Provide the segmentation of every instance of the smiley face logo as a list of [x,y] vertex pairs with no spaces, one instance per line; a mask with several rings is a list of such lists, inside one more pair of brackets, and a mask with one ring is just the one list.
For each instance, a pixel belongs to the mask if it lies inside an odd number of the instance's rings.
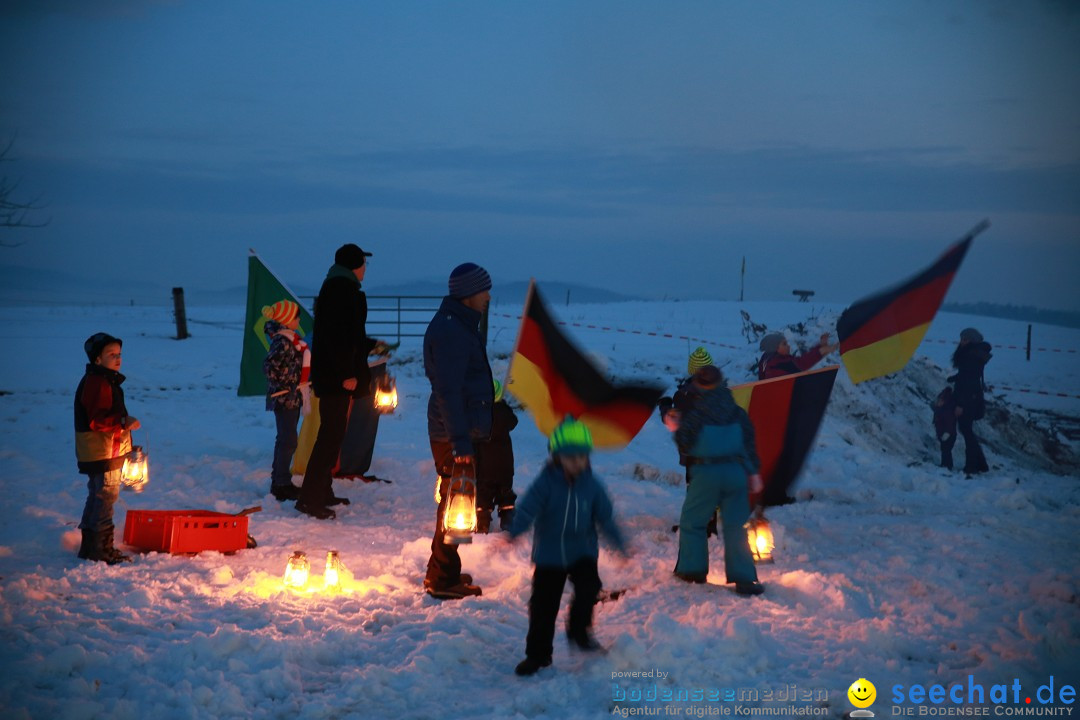
[[850,702],[857,708],[866,708],[873,704],[876,698],[876,689],[874,685],[864,678],[860,678],[849,687],[847,694]]

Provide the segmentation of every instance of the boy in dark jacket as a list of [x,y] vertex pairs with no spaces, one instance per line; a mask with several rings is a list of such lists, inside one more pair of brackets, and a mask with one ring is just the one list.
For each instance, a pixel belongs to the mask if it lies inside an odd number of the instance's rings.
[[956,441],[956,435],[957,419],[955,411],[956,406],[953,395],[952,387],[946,387],[939,394],[933,404],[933,418],[936,436],[940,444],[941,452],[941,466],[949,470],[953,469],[952,450]]
[[492,424],[489,440],[475,442],[477,468],[477,532],[489,533],[493,511],[497,506],[501,531],[508,531],[513,519],[516,497],[513,488],[514,464],[513,447],[510,433],[518,425],[518,418],[503,397],[503,386],[497,378],[493,381],[494,389],[494,403],[492,407]]
[[81,518],[82,543],[78,554],[79,558],[105,562],[110,565],[132,560],[114,547],[113,506],[118,496],[125,458],[132,451],[131,432],[140,427],[139,420],[128,415],[121,385],[126,377],[120,373],[122,340],[104,333],[96,333],[85,341],[84,348],[89,361],[75,394],[74,417],[76,452],[79,472],[88,475],[88,495]]
[[309,381],[311,353],[306,342],[300,339],[296,332],[299,326],[299,307],[294,301],[282,300],[273,305],[264,307],[261,312],[266,319],[264,330],[269,341],[269,349],[263,363],[263,371],[267,379],[266,410],[275,412],[276,436],[271,475],[271,492],[278,501],[296,500],[300,489],[292,484],[290,466],[297,447],[297,422],[302,411],[306,416],[310,410],[310,392]]
[[694,406],[682,419],[676,437],[677,446],[687,457],[691,478],[680,519],[680,543],[675,575],[686,582],[705,583],[709,565],[705,525],[719,505],[720,509],[727,581],[735,583],[736,593],[753,596],[764,592],[757,575],[744,526],[750,515],[748,491],[758,493],[762,489],[754,430],[746,412],[736,404],[719,369],[710,365],[698,370],[692,379],[701,394]]
[[554,430],[549,442],[551,460],[530,487],[519,504],[510,531],[511,540],[516,539],[535,523],[532,557],[535,564],[525,659],[514,670],[519,675],[530,675],[551,664],[555,626],[566,577],[575,585],[566,631],[571,647],[586,651],[602,650],[590,633],[594,604],[602,584],[597,571],[599,526],[622,554],[627,554],[622,533],[614,520],[612,504],[602,484],[592,473],[589,461],[592,444],[591,434],[583,423],[568,418]]

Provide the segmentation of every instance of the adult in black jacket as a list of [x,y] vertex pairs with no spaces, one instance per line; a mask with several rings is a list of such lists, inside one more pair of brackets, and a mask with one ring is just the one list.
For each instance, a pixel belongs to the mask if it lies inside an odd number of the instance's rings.
[[482,593],[469,576],[461,573],[461,562],[455,545],[444,543],[445,531],[442,520],[448,498],[450,482],[456,467],[470,465],[475,478],[475,442],[489,439],[491,431],[494,385],[483,339],[479,331],[479,323],[490,300],[491,279],[484,269],[472,263],[465,263],[454,269],[449,279],[449,292],[427,328],[423,343],[424,367],[432,389],[428,406],[428,432],[435,468],[439,476],[436,488],[437,513],[436,524],[424,586],[429,595],[441,599],[456,599]]
[[312,338],[311,380],[313,391],[319,399],[319,431],[310,456],[296,506],[300,512],[322,519],[331,519],[336,515],[329,505],[348,503],[345,499],[335,497],[332,490],[332,470],[336,463],[345,434],[351,398],[369,394],[370,378],[368,355],[373,352],[386,352],[385,344],[366,336],[367,302],[360,285],[366,273],[366,257],[373,255],[350,243],[338,249],[316,300]]
[[952,363],[957,372],[948,379],[954,386],[953,396],[956,408],[957,428],[965,440],[965,473],[971,475],[988,471],[988,465],[978,439],[974,433],[973,424],[985,415],[984,385],[983,372],[992,355],[990,345],[983,340],[983,336],[974,328],[966,328],[961,332],[959,344],[952,357]]

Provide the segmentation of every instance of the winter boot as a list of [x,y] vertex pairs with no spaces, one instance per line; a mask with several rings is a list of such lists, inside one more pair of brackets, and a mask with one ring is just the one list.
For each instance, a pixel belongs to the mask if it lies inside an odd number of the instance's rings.
[[566,634],[571,650],[577,650],[585,652],[595,652],[604,653],[605,651],[602,645],[598,643],[588,630],[584,630],[577,632],[572,632],[568,626]]
[[99,549],[100,557],[94,558],[105,562],[110,565],[114,565],[123,562],[132,562],[132,558],[115,548],[113,543],[114,527],[110,527],[106,530],[99,532]]
[[536,674],[541,668],[550,666],[552,662],[550,657],[541,659],[528,657],[515,667],[515,673],[520,676],[530,676]]
[[759,595],[764,593],[764,587],[760,582],[755,581],[751,582],[735,582],[735,592],[740,595],[749,596]]
[[489,509],[480,509],[478,508],[476,512],[477,516],[477,522],[476,533],[489,534],[492,518],[492,511]]
[[98,541],[96,532],[88,529],[82,529],[82,538],[81,545],[79,549],[77,557],[83,559],[97,560]]
[[505,532],[509,532],[511,526],[514,518],[514,509],[513,505],[508,507],[500,508],[498,513],[500,524],[500,531]]

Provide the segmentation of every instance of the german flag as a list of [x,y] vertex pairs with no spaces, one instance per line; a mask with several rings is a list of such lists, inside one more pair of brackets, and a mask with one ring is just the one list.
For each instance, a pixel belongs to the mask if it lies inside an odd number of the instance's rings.
[[588,425],[595,447],[621,448],[631,441],[650,417],[663,393],[663,388],[643,385],[613,386],[562,333],[548,312],[535,284],[530,283],[520,330],[511,359],[507,387],[532,415],[540,431],[547,437],[568,414]]
[[833,365],[827,367],[772,379],[735,386],[731,390],[736,403],[747,412],[754,427],[757,450],[761,465],[761,473],[765,488],[761,502],[764,507],[783,504],[804,463],[815,438],[829,398],[839,366]]
[[841,358],[853,383],[858,383],[899,371],[906,365],[921,342],[975,236],[990,225],[984,220],[958,242],[949,248],[933,265],[917,275],[895,287],[856,302],[841,314],[837,327]]

